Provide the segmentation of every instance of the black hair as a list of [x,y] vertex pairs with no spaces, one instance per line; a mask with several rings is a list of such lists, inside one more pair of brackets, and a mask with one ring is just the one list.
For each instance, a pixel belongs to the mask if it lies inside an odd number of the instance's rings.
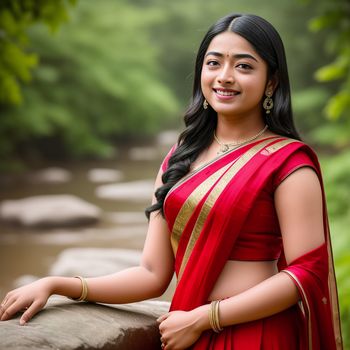
[[276,29],[267,21],[259,16],[248,14],[232,14],[218,20],[208,31],[201,42],[196,59],[194,77],[192,100],[184,115],[185,129],[179,136],[177,148],[169,159],[167,168],[162,177],[163,185],[156,190],[155,194],[157,202],[145,210],[148,219],[152,211],[160,211],[164,216],[163,207],[164,199],[172,186],[190,171],[191,164],[195,161],[199,154],[209,146],[213,140],[213,136],[217,123],[217,114],[210,106],[206,109],[203,108],[204,97],[201,88],[201,73],[205,55],[212,40],[217,35],[227,31],[231,31],[243,37],[250,43],[257,53],[266,63],[268,67],[268,80],[274,78],[278,83],[273,96],[274,106],[268,117],[264,116],[264,121],[272,132],[284,136],[300,140],[298,133],[294,125],[291,105],[290,86],[285,53],[282,41]]

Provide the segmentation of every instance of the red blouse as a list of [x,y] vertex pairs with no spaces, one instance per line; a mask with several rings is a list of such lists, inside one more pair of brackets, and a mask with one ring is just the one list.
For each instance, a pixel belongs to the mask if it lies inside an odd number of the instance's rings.
[[246,261],[253,260],[274,260],[279,258],[282,250],[282,240],[280,228],[274,202],[274,193],[278,185],[294,171],[302,167],[315,167],[307,154],[302,151],[299,151],[289,158],[269,182],[264,190],[260,194],[257,199],[252,210],[251,210],[231,252],[230,257],[231,260],[242,260]]
[[[274,192],[280,183],[293,172],[302,167],[309,167],[314,168],[313,162],[306,153],[301,150],[290,157],[279,170],[270,180],[258,197],[237,239],[229,257],[230,260],[253,261],[265,261],[279,259],[282,248],[282,240],[280,228],[276,211],[274,204]],[[165,171],[168,165],[168,160],[176,148],[175,145],[166,156],[162,164],[162,170]]]

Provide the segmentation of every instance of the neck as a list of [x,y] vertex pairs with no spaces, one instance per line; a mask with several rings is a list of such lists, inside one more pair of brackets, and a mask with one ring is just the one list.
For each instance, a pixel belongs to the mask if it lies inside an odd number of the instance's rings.
[[226,143],[237,142],[255,135],[264,128],[265,124],[262,118],[244,118],[232,120],[218,115],[218,119],[216,131],[216,135],[220,140],[221,142]]

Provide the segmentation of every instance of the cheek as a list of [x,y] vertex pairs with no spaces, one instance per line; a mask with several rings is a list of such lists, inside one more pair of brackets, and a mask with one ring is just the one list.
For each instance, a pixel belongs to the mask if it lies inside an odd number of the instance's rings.
[[212,72],[204,68],[203,69],[201,75],[201,84],[203,90],[203,88],[207,88],[207,89],[212,85],[214,80],[215,80],[216,75],[215,72]]
[[249,93],[257,97],[261,97],[264,95],[265,87],[265,81],[262,76],[261,78],[253,79],[246,79],[244,83],[242,80],[242,85],[243,83],[247,92],[248,90],[249,92]]
[[209,89],[209,85],[211,80],[209,75],[205,72],[202,71],[201,78],[201,88],[203,92],[208,90]]

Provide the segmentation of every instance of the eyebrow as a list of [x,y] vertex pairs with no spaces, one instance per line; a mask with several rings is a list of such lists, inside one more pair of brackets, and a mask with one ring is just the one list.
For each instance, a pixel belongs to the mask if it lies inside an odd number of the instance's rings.
[[[246,58],[255,60],[257,62],[259,61],[253,56],[249,54],[245,53],[239,53],[241,54],[236,54],[232,55],[233,58],[238,59]],[[204,56],[206,57],[210,55],[216,56],[219,57],[224,57],[224,54],[223,54],[219,52],[214,51],[210,51]]]

